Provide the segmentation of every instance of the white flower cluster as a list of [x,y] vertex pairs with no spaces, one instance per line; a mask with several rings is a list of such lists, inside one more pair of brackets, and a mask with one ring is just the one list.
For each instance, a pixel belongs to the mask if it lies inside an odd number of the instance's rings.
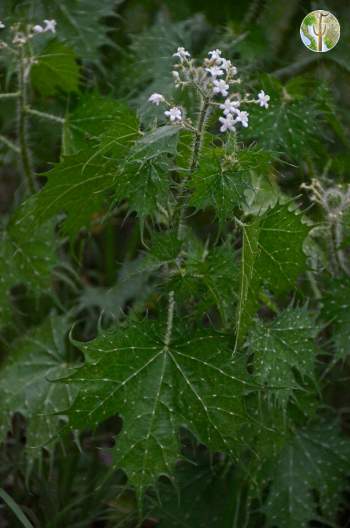
[[[39,34],[48,33],[56,34],[56,30],[57,22],[53,19],[45,19],[42,25],[38,24],[34,25],[28,25],[24,30],[19,24],[15,24],[10,27],[12,34],[12,43],[16,46],[21,47],[31,40],[34,37]],[[0,49],[9,48],[8,44],[6,42],[0,41]],[[6,26],[4,22],[0,21],[0,30],[5,28]]]
[[[240,109],[242,103],[254,103],[268,109],[270,97],[262,89],[256,99],[250,99],[247,94],[243,99],[239,92],[230,94],[231,87],[236,84],[240,84],[240,80],[237,76],[237,68],[227,59],[223,57],[220,49],[209,51],[208,56],[200,66],[196,66],[189,52],[184,47],[179,47],[173,55],[178,61],[173,72],[175,87],[180,88],[187,86],[195,87],[209,106],[219,106],[223,111],[223,115],[219,119],[221,125],[220,132],[236,131],[236,125],[240,123],[244,127],[248,127],[249,113]],[[173,123],[182,123],[185,127],[184,114],[182,109],[169,103],[162,94],[154,93],[148,98],[149,102],[159,106],[162,102],[169,107],[163,114]],[[217,96],[226,97],[224,103],[215,102]]]

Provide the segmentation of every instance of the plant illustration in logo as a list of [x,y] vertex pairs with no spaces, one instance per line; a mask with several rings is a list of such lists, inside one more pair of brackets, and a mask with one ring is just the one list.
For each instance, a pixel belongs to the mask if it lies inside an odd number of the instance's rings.
[[308,14],[303,21],[300,28],[300,33],[302,41],[306,47],[312,51],[319,52],[325,52],[329,51],[336,46],[340,36],[340,25],[336,17],[330,12],[321,10],[317,10]]

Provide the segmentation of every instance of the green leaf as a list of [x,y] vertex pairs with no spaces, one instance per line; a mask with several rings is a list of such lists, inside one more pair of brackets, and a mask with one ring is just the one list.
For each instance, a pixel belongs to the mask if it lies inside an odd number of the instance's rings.
[[114,329],[86,344],[76,344],[86,355],[88,362],[66,381],[79,384],[80,392],[69,413],[71,427],[94,427],[103,420],[118,413],[123,417],[124,427],[115,447],[115,463],[126,471],[139,496],[147,486],[152,485],[160,474],[170,474],[179,454],[178,428],[186,425],[201,441],[215,450],[223,450],[233,455],[240,445],[238,430],[245,419],[241,393],[247,385],[247,375],[238,358],[232,361],[226,338],[222,335],[205,332],[188,334],[183,328],[172,329],[171,318],[167,324],[146,320],[125,328]]
[[45,96],[51,96],[61,91],[68,93],[73,92],[78,92],[79,88],[79,70],[74,51],[66,45],[55,40],[49,42],[47,46],[31,69],[31,79],[35,89]]
[[40,326],[14,341],[10,348],[8,356],[0,370],[0,436],[4,436],[10,425],[11,416],[15,413],[20,413],[28,419],[26,435],[28,447],[41,447],[56,435],[60,419],[56,412],[69,406],[72,402],[76,387],[50,382],[69,373],[67,364],[68,358],[65,345],[65,339],[68,328],[66,319],[58,316],[51,316]]
[[302,157],[313,155],[321,148],[324,141],[323,134],[325,120],[322,110],[322,106],[316,96],[317,92],[314,86],[313,97],[308,97],[306,93],[301,91],[295,94],[291,88],[282,86],[277,79],[265,76],[261,83],[266,93],[270,94],[271,100],[268,110],[253,104],[250,113],[250,120],[251,126],[242,131],[242,135],[247,138],[256,140],[261,147],[275,152],[280,152],[294,160],[299,162]]
[[10,296],[10,289],[17,285],[25,285],[28,290],[38,296],[47,291],[50,286],[52,270],[57,263],[57,244],[54,233],[54,227],[52,223],[46,223],[37,230],[33,230],[34,218],[32,208],[33,198],[23,203],[12,216],[6,230],[1,234],[0,253],[0,325],[10,321],[12,312]]
[[63,153],[66,155],[76,154],[79,150],[84,150],[89,145],[96,145],[105,131],[111,128],[115,120],[119,122],[129,114],[129,109],[126,109],[125,105],[109,97],[103,97],[96,93],[87,93],[80,96],[78,106],[68,114],[65,120],[64,128]]
[[162,209],[167,209],[169,200],[171,199],[170,190],[170,179],[169,172],[172,161],[175,157],[178,135],[178,128],[174,126],[165,126],[159,128],[152,132],[145,135],[139,140],[135,144],[131,150],[122,169],[115,182],[116,198],[120,201],[127,199],[130,210],[136,212],[141,220],[150,215],[154,214],[158,208]]
[[335,522],[334,518],[337,511],[343,490],[347,487],[346,479],[349,469],[350,442],[341,436],[337,423],[323,424],[298,431],[285,446],[280,455],[271,466],[267,476],[272,482],[264,509],[266,513],[268,527],[291,528],[307,528],[310,521],[320,519],[317,509],[321,510],[321,518]]
[[193,174],[192,181],[193,194],[191,200],[191,204],[199,209],[204,209],[207,207],[213,207],[220,221],[226,221],[232,219],[234,212],[237,207],[243,207],[246,203],[246,196],[249,191],[254,192],[251,183],[251,179],[256,171],[261,175],[266,174],[271,167],[272,156],[270,152],[265,152],[255,147],[239,150],[234,154],[225,152],[223,148],[216,147],[214,148],[206,148],[205,152],[200,161],[199,169]]
[[[294,391],[300,389],[300,381],[307,379],[314,380],[315,354],[315,339],[317,332],[317,326],[305,308],[289,308],[283,312],[271,323],[265,324],[261,321],[257,322],[249,337],[249,351],[254,354],[254,371],[257,381],[262,384],[266,384],[270,396],[285,408]],[[297,372],[301,380],[296,376]]]
[[306,256],[303,251],[303,243],[309,231],[308,226],[303,223],[301,215],[289,210],[290,206],[286,204],[278,204],[263,215],[255,219],[251,224],[243,226],[243,241],[241,269],[241,281],[237,316],[236,345],[241,343],[251,323],[252,318],[258,307],[258,298],[263,286],[267,287],[273,293],[280,295],[292,289],[298,276],[306,269]]
[[[66,212],[66,218],[63,224],[63,231],[72,238],[76,236],[81,228],[90,228],[95,219],[94,215],[100,213],[106,201],[107,191],[118,186],[120,176],[117,172],[118,166],[126,155],[138,135],[138,124],[135,114],[125,105],[116,102],[109,129],[103,130],[102,123],[90,126],[91,120],[91,107],[87,107],[86,118],[89,123],[87,127],[83,123],[83,128],[88,135],[90,130],[102,131],[102,135],[96,138],[95,144],[69,156],[65,156],[52,170],[45,174],[48,180],[41,192],[37,195],[34,211],[37,225],[61,212]],[[98,113],[98,107],[94,110]],[[94,98],[92,103],[94,107]],[[109,103],[105,104],[109,107]]]
[[326,323],[331,323],[333,341],[335,345],[335,360],[344,359],[350,354],[350,278],[346,276],[339,278],[333,278],[327,281],[327,289],[322,301],[322,316]]

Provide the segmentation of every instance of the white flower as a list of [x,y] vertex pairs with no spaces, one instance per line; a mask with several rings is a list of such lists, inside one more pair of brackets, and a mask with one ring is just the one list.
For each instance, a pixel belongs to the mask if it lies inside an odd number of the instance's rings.
[[173,72],[172,70],[172,75],[175,81],[175,82],[179,82],[180,80],[180,76],[178,71],[174,70]]
[[224,114],[225,115],[237,113],[239,112],[238,108],[240,104],[240,102],[238,101],[231,101],[228,97],[223,104],[220,104],[220,109],[222,109]]
[[33,28],[33,32],[36,33],[40,33],[44,32],[44,28],[40,25],[35,25]]
[[228,94],[229,85],[223,80],[222,79],[220,80],[215,79],[213,82],[214,86],[213,89],[213,93],[216,94],[220,94],[224,96],[227,96]]
[[220,128],[220,132],[226,132],[227,130],[234,131],[235,131],[235,122],[236,122],[233,117],[232,114],[228,114],[227,117],[220,117],[219,120],[222,124],[222,125]]
[[180,108],[176,107],[173,107],[163,113],[169,118],[171,122],[181,121],[182,119],[182,113]]
[[221,58],[220,68],[225,69],[223,70],[230,71],[234,76],[237,72],[237,68],[234,66],[232,64],[230,60],[223,58]]
[[243,127],[247,128],[249,123],[248,122],[249,115],[248,112],[238,110],[236,120],[237,122],[241,122],[241,123]]
[[224,71],[217,66],[214,66],[210,68],[206,68],[206,71],[210,73],[213,77],[221,76],[224,75]]
[[262,107],[268,108],[268,102],[270,101],[270,97],[267,93],[266,95],[262,89],[258,95],[258,98],[257,103]]
[[49,32],[56,33],[56,27],[57,23],[54,19],[50,20],[45,19],[44,22],[45,26],[44,30],[45,32]]
[[181,58],[180,59],[181,61],[185,60],[191,56],[189,52],[183,47],[178,47],[177,50],[177,52],[172,55],[175,57]]
[[149,98],[148,101],[156,105],[157,106],[159,106],[159,104],[165,101],[164,96],[161,94],[157,93],[153,93]]
[[0,29],[4,29],[6,27],[4,23],[1,21],[0,22]]
[[222,51],[220,49],[216,49],[211,51],[210,52],[209,50],[208,55],[212,60],[217,61],[222,61],[221,55]]

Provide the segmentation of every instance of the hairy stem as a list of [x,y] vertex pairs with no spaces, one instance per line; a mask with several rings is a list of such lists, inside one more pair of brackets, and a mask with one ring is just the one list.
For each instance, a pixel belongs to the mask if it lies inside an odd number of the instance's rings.
[[26,111],[27,103],[27,93],[28,73],[26,69],[25,59],[23,49],[21,49],[19,61],[18,74],[19,93],[18,100],[18,139],[23,172],[29,192],[33,194],[36,190],[36,185],[31,162],[31,155],[27,140],[28,116]]
[[52,121],[58,123],[62,125],[65,123],[65,119],[61,117],[48,113],[39,111],[32,108],[28,106],[26,106],[24,110],[27,114],[32,115],[45,120]]
[[[176,227],[178,239],[181,239],[183,235],[184,220],[187,204],[187,197],[186,186],[189,178],[194,171],[198,167],[199,156],[205,130],[205,126],[210,107],[210,99],[203,97],[201,102],[201,106],[197,124],[194,134],[194,139],[192,153],[190,162],[189,171],[183,178],[179,191],[177,205],[178,215],[176,219]],[[168,301],[167,325],[164,343],[166,347],[169,347],[171,338],[175,305],[175,293],[173,290],[169,292]]]

